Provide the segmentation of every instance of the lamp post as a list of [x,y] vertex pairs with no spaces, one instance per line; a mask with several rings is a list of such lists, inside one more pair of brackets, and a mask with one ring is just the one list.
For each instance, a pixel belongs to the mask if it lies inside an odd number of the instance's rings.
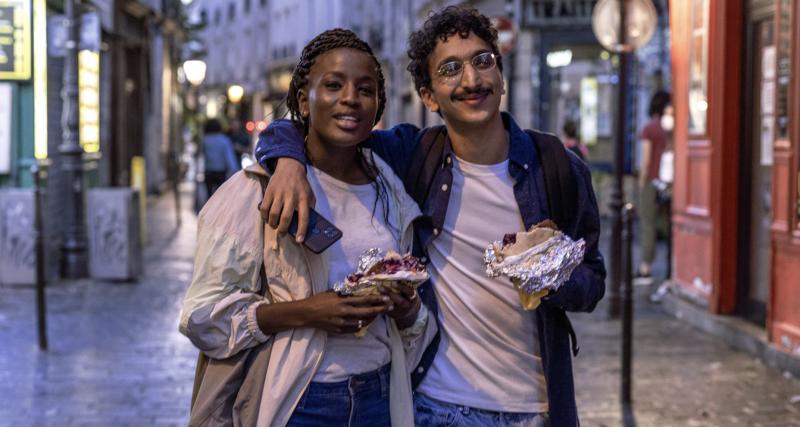
[[[186,103],[191,105],[191,113],[193,116],[197,114],[198,103],[197,98],[197,87],[202,84],[206,74],[206,63],[198,59],[193,59],[183,62],[182,69],[187,81],[190,83],[189,96],[191,103]],[[201,199],[198,195],[196,190],[195,201],[195,213],[199,212],[202,205]],[[195,186],[197,187],[202,183],[198,181],[200,175],[195,168]],[[200,155],[199,150],[195,154],[195,167],[199,164],[199,159]],[[178,196],[176,196],[176,207],[177,205]],[[192,119],[196,124],[196,117]],[[199,143],[196,145],[199,147]]]
[[620,393],[623,415],[623,422],[625,426],[635,425],[631,404],[632,340],[633,330],[632,317],[633,311],[631,281],[631,253],[632,236],[631,227],[634,209],[631,204],[625,205],[624,178],[625,144],[627,139],[628,121],[628,73],[631,54],[636,49],[647,43],[654,33],[657,16],[652,0],[600,0],[595,7],[592,20],[594,32],[599,42],[607,49],[619,55],[619,69],[616,134],[616,143],[614,147],[614,185],[611,196],[612,224],[612,231],[610,269],[610,297],[609,316],[617,319],[620,315],[620,289],[624,283],[624,294],[622,326],[621,369]]
[[70,197],[65,198],[63,214],[64,222],[61,273],[64,278],[79,278],[88,276],[87,242],[85,220],[85,203],[83,177],[83,150],[79,143],[78,72],[78,53],[80,34],[80,18],[75,0],[66,0],[64,4],[67,26],[68,39],[65,44],[66,50],[64,70],[62,98],[63,102],[62,115],[62,142],[58,149],[63,180],[67,184]]
[[623,276],[621,261],[622,210],[625,199],[624,184],[624,170],[628,124],[628,74],[632,53],[650,40],[655,30],[657,15],[651,0],[600,0],[595,7],[592,19],[593,31],[601,45],[608,50],[617,54],[619,59],[618,92],[616,130],[616,139],[614,147],[614,183],[611,195],[612,230],[610,254],[609,295],[610,299],[609,310],[609,317],[618,318],[620,314],[620,283]]

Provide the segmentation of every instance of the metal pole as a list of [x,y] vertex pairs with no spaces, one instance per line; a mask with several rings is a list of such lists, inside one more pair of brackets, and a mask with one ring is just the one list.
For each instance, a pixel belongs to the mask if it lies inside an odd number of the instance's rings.
[[[512,48],[508,55],[508,61],[507,66],[508,72],[507,93],[506,91],[507,103],[507,107],[506,109],[509,114],[513,116],[514,112],[514,106],[515,98],[514,100],[515,74],[516,50]],[[513,26],[515,17],[514,10],[514,0],[507,0],[505,7],[507,15]]]
[[611,253],[610,266],[610,301],[608,314],[610,318],[618,318],[620,309],[621,251],[622,210],[624,199],[624,167],[627,124],[626,104],[627,98],[627,76],[630,57],[626,44],[626,13],[624,0],[619,0],[620,19],[619,68],[616,133],[617,139],[614,149],[614,183],[610,203],[612,218]]
[[631,401],[632,346],[633,321],[632,274],[632,227],[634,211],[632,204],[628,203],[624,206],[623,215],[623,231],[622,235],[623,245],[623,262],[622,281],[621,286],[623,291],[622,318],[621,374],[621,400],[624,405],[629,405]]
[[78,47],[80,36],[80,19],[75,0],[66,0],[64,3],[69,37],[66,43],[66,55],[64,65],[64,86],[62,94],[63,105],[62,114],[62,142],[58,149],[60,157],[59,163],[61,167],[64,181],[70,194],[65,200],[65,208],[62,212],[64,223],[62,250],[62,275],[67,278],[79,278],[88,276],[87,243],[84,212],[83,163],[83,150],[79,143],[78,76]]
[[46,317],[45,282],[44,256],[42,208],[41,191],[41,171],[37,162],[30,168],[34,178],[35,215],[34,218],[36,261],[36,298],[38,341],[40,350],[45,352],[48,348]]

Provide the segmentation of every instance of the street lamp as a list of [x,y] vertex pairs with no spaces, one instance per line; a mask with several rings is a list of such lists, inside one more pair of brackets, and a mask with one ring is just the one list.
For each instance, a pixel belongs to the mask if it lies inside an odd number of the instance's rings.
[[206,64],[204,61],[195,59],[196,60],[188,60],[184,62],[182,67],[184,74],[186,78],[192,86],[197,86],[201,85],[205,77],[206,73]]
[[[628,71],[631,53],[636,49],[647,43],[654,33],[657,16],[655,8],[651,0],[599,0],[593,11],[592,24],[594,32],[599,42],[607,49],[620,55],[619,66],[616,144],[614,148],[614,185],[611,197],[612,222],[610,291],[609,315],[613,318],[619,317],[621,283],[625,281],[622,328],[621,371],[621,400],[623,407],[623,422],[625,426],[635,425],[631,408],[632,338],[631,243],[632,239],[631,226],[633,219],[633,205],[623,206],[625,198],[623,185],[626,133],[628,128],[627,99]],[[625,244],[623,252],[623,239]]]
[[66,52],[64,62],[63,87],[62,96],[63,103],[62,112],[62,141],[58,148],[60,159],[59,164],[62,171],[62,179],[66,184],[71,197],[64,197],[65,206],[63,212],[64,226],[62,246],[62,258],[61,271],[64,278],[80,278],[88,276],[88,261],[87,250],[88,246],[85,221],[85,207],[83,177],[83,149],[79,143],[78,66],[78,55],[80,35],[80,15],[75,0],[65,0],[64,5],[67,27]]
[[244,88],[239,85],[230,85],[227,90],[227,96],[230,101],[234,104],[238,104],[243,97],[244,93]]
[[616,143],[614,147],[614,186],[611,194],[612,228],[610,255],[609,294],[610,299],[609,314],[611,318],[618,318],[620,310],[620,286],[622,275],[622,210],[625,198],[623,185],[626,135],[628,127],[627,100],[628,72],[631,53],[646,43],[653,35],[657,17],[655,8],[651,0],[600,0],[593,10],[592,25],[596,37],[604,48],[619,55],[618,101],[616,128]]

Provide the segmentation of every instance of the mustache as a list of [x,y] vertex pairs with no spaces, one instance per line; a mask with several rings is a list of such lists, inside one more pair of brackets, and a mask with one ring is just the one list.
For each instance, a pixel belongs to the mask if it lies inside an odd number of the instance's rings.
[[451,100],[453,101],[462,99],[467,97],[471,95],[482,95],[493,94],[494,90],[490,87],[477,87],[475,88],[466,88],[461,91],[451,94]]

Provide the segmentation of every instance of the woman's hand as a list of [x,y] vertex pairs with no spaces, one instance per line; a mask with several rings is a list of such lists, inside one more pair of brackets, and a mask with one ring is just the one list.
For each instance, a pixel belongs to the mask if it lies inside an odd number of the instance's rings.
[[350,296],[340,296],[330,290],[299,301],[271,304],[266,304],[259,306],[256,314],[258,324],[264,333],[268,335],[295,328],[309,327],[323,330],[334,333],[354,333],[364,326],[368,325],[379,315],[386,312],[391,304],[389,297],[382,295],[373,295],[360,297]]
[[386,287],[381,287],[380,290],[382,293],[390,298],[391,304],[390,308],[387,313],[390,317],[394,318],[399,329],[404,329],[409,327],[414,324],[421,305],[416,289],[410,286],[400,286],[396,292]]
[[333,292],[325,292],[313,296],[303,301],[303,307],[306,326],[324,330],[335,333],[354,333],[362,327],[370,324],[379,315],[388,311],[391,299],[382,295],[372,295],[359,297],[353,296],[340,296]]

